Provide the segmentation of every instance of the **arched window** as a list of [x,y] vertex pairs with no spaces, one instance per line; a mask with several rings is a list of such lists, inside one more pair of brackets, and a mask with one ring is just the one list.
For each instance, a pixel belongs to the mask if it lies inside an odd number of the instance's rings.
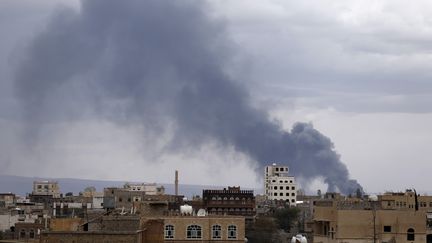
[[187,228],[187,238],[190,239],[201,239],[202,237],[202,235],[201,226],[197,225],[189,225]]
[[237,227],[234,225],[229,225],[228,228],[228,239],[236,239],[237,237]]
[[221,226],[219,225],[213,225],[212,228],[212,239],[221,239]]
[[174,237],[174,226],[172,225],[166,225],[165,227],[165,231],[164,236],[165,234],[165,239],[173,239]]
[[31,238],[31,239],[35,238],[35,232],[32,228],[29,233],[29,238]]
[[415,239],[415,232],[413,228],[409,228],[407,231],[407,241],[414,241]]
[[26,237],[26,233],[25,229],[21,229],[20,234],[20,238],[25,238]]

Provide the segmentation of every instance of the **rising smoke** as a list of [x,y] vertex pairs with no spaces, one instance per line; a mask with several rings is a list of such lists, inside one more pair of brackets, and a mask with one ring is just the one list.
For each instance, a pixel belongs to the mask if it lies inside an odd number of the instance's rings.
[[[263,166],[273,162],[289,165],[293,173],[307,179],[324,177],[330,191],[338,190],[344,193],[351,193],[361,186],[354,180],[350,180],[348,171],[333,148],[332,142],[309,124],[296,123],[291,131],[284,131],[279,124],[272,121],[264,110],[253,107],[248,93],[242,85],[232,80],[225,72],[232,47],[227,39],[223,23],[208,16],[208,7],[203,1],[119,0],[90,0],[81,2],[81,10],[59,9],[44,31],[33,40],[17,68],[15,77],[16,93],[23,106],[25,118],[28,122],[29,131],[37,131],[42,124],[66,115],[66,119],[80,117],[90,106],[102,118],[121,124],[137,123],[152,131],[163,131],[169,128],[173,131],[170,148],[177,149],[197,146],[211,140],[225,146],[231,146],[259,163],[258,174],[261,175]],[[75,104],[75,98],[87,102],[86,108]]]

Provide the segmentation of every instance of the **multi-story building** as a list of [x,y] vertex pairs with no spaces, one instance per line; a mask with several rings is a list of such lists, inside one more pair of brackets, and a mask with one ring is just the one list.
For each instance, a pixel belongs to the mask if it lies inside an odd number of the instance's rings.
[[54,198],[59,198],[60,196],[60,192],[58,184],[58,182],[54,181],[34,181],[33,184],[33,190],[32,195],[38,195],[51,196]]
[[228,189],[224,188],[223,190],[203,190],[203,206],[209,214],[230,215],[237,215],[244,216],[248,218],[254,217],[256,212],[255,207],[255,198],[253,190],[241,190],[240,187],[228,187]]
[[15,205],[16,201],[16,195],[12,193],[0,193],[0,208],[4,207],[6,208]]
[[207,215],[205,216],[173,216],[163,217],[164,225],[164,238],[166,243],[171,242],[177,242],[181,243],[185,242],[215,242],[224,243],[245,242],[245,218],[240,216],[218,215]]
[[151,202],[154,204],[162,203],[163,204],[168,204],[168,208],[172,210],[172,207],[179,208],[179,206],[183,201],[183,196],[167,195],[148,195],[145,191],[129,190],[122,188],[109,187],[104,189],[103,207],[108,210],[117,209],[122,209],[127,211],[134,210],[138,204],[144,201]]
[[415,194],[415,192],[409,190],[404,193],[387,193],[371,199],[347,198],[333,193],[330,197],[326,195],[324,199],[314,201],[313,230],[313,242],[318,243],[327,243],[350,242],[356,243],[377,242],[381,243],[414,242],[432,242],[432,217],[429,204],[432,201],[430,196],[420,196]]
[[85,229],[77,231],[41,231],[41,242],[52,243],[64,242],[64,243],[87,242],[101,243],[112,242],[137,243],[165,243],[174,242],[178,243],[195,242],[213,242],[224,243],[245,242],[245,221],[244,217],[240,216],[216,215],[188,216],[177,214],[158,217],[151,217],[149,218],[136,215],[127,215],[107,216],[101,217],[99,221],[90,221],[91,224],[98,224],[100,227],[89,227]]
[[289,203],[290,205],[295,206],[296,204],[296,195],[297,187],[294,176],[289,176],[289,170],[288,166],[281,166],[274,163],[274,164],[265,167],[264,176],[264,192],[267,200],[283,200]]
[[147,195],[162,195],[165,193],[165,189],[163,186],[159,186],[155,183],[142,183],[136,184],[130,183],[126,183],[123,188],[129,191],[134,191],[143,192]]

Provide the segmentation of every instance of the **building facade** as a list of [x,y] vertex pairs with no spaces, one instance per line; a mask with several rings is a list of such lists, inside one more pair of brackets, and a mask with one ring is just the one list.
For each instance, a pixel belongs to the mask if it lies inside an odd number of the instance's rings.
[[60,196],[60,190],[58,184],[58,182],[54,181],[34,181],[33,184],[33,189],[32,194],[35,195],[46,195],[51,196],[55,198],[59,198]]
[[296,205],[296,201],[297,187],[294,176],[289,176],[289,170],[288,166],[282,166],[275,164],[265,167],[264,176],[264,192],[267,200],[283,200],[287,202],[294,207]]
[[135,184],[131,183],[127,183],[124,185],[124,189],[131,191],[144,192],[146,196],[147,195],[161,195],[165,194],[165,189],[163,186],[159,186],[155,183],[141,183]]
[[220,215],[236,215],[248,217],[254,217],[256,213],[255,206],[256,206],[254,193],[253,190],[241,190],[240,187],[228,187],[228,189],[224,188],[223,190],[203,190],[203,206],[209,214]]
[[0,193],[0,208],[4,207],[5,208],[12,206],[16,204],[16,195],[12,193]]
[[388,193],[378,196],[376,199],[370,200],[354,198],[345,198],[338,195],[331,198],[325,198],[314,202],[313,231],[313,242],[318,243],[333,243],[346,242],[359,243],[374,242],[378,243],[419,242],[432,242],[432,234],[431,225],[429,225],[429,218],[432,218],[426,207],[416,207],[416,205],[425,205],[430,202],[431,196],[419,196],[410,190],[405,193]]
[[224,243],[245,242],[245,221],[244,217],[238,216],[207,215],[202,217],[192,216],[176,216],[164,217],[164,238],[166,243],[173,242],[179,243],[194,242],[215,242]]

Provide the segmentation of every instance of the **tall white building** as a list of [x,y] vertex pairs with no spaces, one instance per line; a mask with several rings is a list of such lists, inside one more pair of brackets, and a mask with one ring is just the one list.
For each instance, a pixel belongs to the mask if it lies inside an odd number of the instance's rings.
[[264,186],[264,190],[266,197],[266,199],[271,200],[283,200],[288,202],[292,205],[296,206],[296,195],[297,187],[294,176],[289,176],[289,170],[288,166],[280,166],[275,164],[265,167]]

